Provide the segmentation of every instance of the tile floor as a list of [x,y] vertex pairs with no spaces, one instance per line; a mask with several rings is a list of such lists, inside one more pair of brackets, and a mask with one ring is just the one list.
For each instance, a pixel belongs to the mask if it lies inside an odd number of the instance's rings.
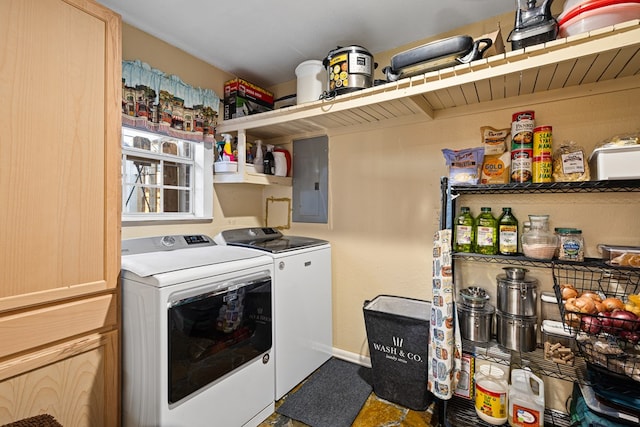
[[[431,404],[425,411],[414,411],[380,398],[372,392],[354,421],[351,427],[429,427],[437,425],[435,412],[436,408],[435,404]],[[289,418],[279,414],[276,412],[259,425],[259,427],[307,427],[307,424]],[[286,396],[276,403],[276,408],[288,397]],[[295,392],[299,386],[290,393]]]

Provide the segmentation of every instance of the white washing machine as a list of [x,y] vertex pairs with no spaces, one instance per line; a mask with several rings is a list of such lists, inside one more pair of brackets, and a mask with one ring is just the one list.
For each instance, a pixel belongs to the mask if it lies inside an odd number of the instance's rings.
[[306,237],[284,235],[276,229],[267,227],[226,230],[214,237],[217,243],[254,249],[260,253],[266,253],[273,259],[274,271],[275,375],[275,394],[276,400],[281,398],[331,357],[333,352],[332,336],[331,246],[328,241]]
[[216,245],[210,237],[199,235],[183,236],[179,235],[122,240],[122,315],[123,349],[122,356],[122,388],[123,426],[173,427],[256,426],[274,412],[275,367],[273,353],[273,294],[272,289],[273,259],[250,249]]

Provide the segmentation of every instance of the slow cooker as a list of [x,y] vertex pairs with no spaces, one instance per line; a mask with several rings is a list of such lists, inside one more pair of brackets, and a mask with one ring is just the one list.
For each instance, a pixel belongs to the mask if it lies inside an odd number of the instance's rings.
[[368,50],[361,46],[355,45],[339,47],[329,52],[323,63],[327,71],[328,79],[327,89],[330,94],[341,94],[372,87],[373,85],[373,75],[375,67],[373,56]]

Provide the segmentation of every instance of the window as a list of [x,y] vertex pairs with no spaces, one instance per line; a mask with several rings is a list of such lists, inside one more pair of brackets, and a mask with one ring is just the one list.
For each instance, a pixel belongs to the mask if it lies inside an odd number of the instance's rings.
[[213,151],[211,143],[195,142],[142,131],[133,128],[123,127],[122,146],[122,179],[123,189],[122,193],[123,221],[146,221],[208,219],[212,218],[213,188],[212,166],[213,162]]

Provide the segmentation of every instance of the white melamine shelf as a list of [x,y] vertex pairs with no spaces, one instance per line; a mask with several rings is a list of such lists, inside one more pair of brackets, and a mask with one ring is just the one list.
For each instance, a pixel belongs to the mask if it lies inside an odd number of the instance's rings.
[[[321,100],[245,117],[223,121],[218,126],[217,133],[238,132],[238,136],[248,133],[255,138],[266,139],[323,132],[360,125],[373,124],[395,119],[414,120],[436,119],[447,110],[458,107],[475,105],[480,113],[495,108],[488,102],[547,92],[550,100],[567,98],[567,93],[556,89],[575,88],[605,82],[623,83],[623,87],[638,87],[637,77],[640,72],[640,19],[624,23],[498,55],[457,66],[338,96],[330,100]],[[576,91],[570,96],[580,96]]]

